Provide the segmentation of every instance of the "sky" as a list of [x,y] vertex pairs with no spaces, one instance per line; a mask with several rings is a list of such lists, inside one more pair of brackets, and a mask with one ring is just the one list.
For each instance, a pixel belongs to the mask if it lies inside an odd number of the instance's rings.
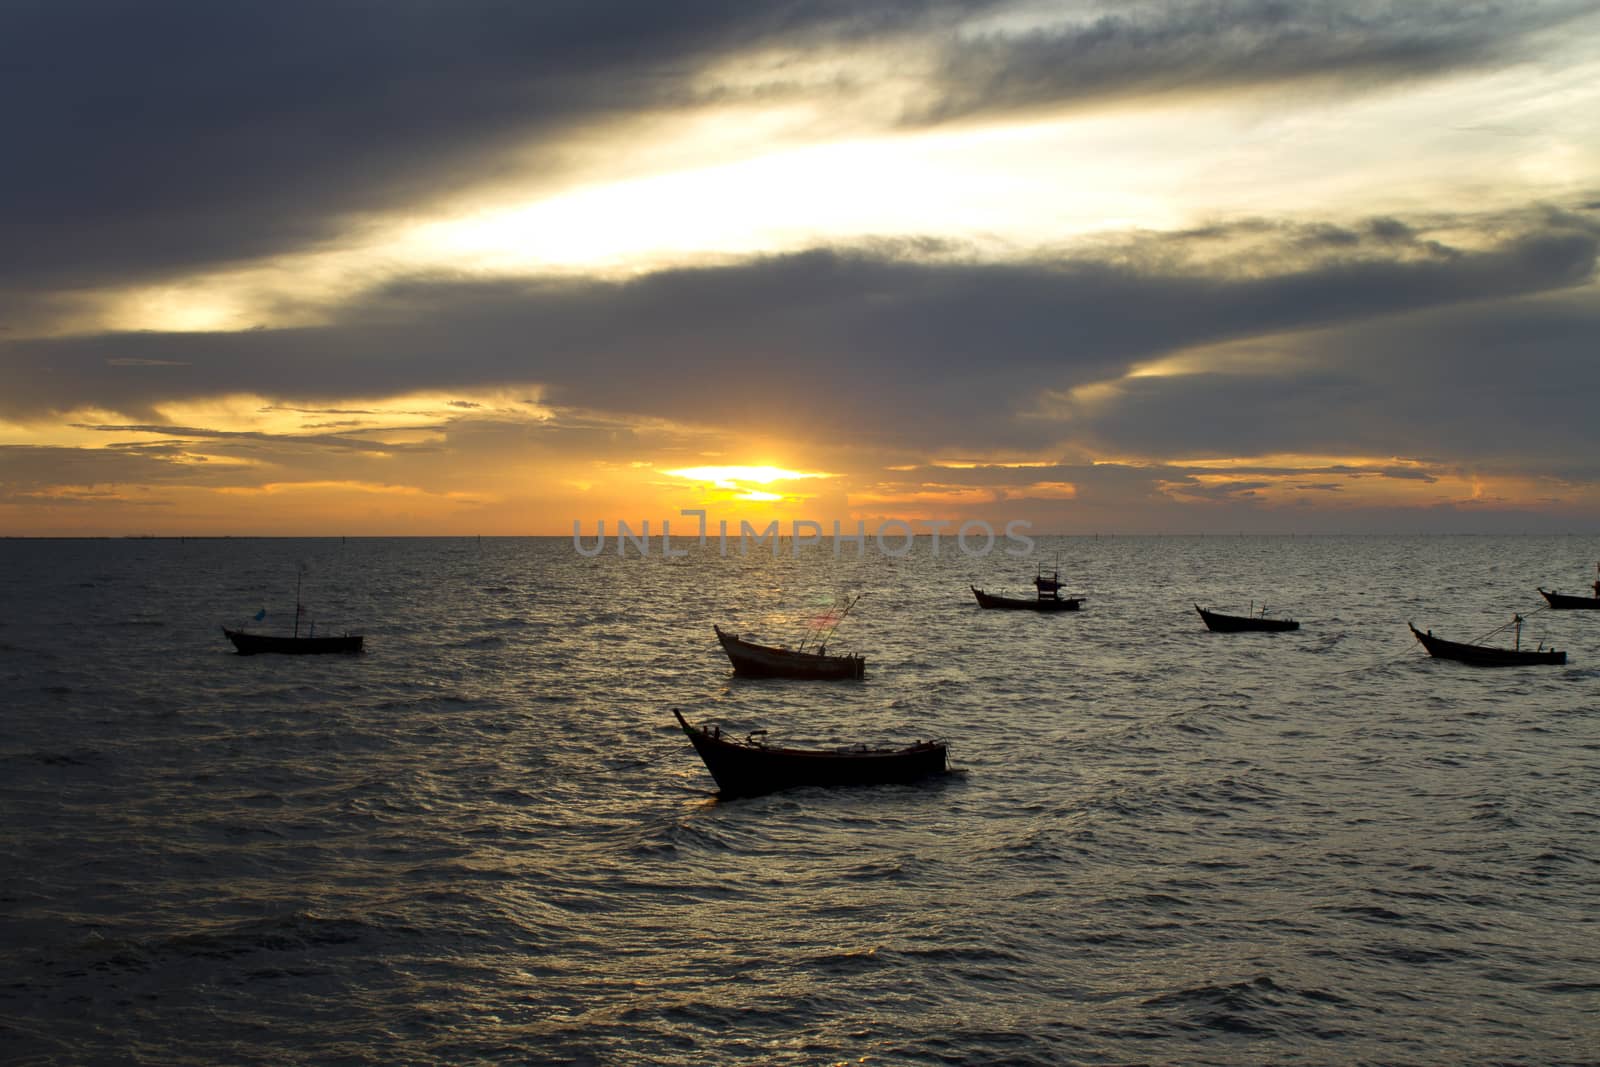
[[1026,522],[1034,533],[1600,532],[1600,1],[1240,0],[503,2],[15,0],[0,13],[0,535],[558,535],[706,510],[711,521]]

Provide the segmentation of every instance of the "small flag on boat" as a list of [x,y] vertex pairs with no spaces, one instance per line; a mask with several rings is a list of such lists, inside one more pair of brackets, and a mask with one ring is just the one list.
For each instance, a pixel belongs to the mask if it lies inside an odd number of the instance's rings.
[[266,611],[264,607],[256,613],[253,619],[258,622],[262,621],[266,615]]

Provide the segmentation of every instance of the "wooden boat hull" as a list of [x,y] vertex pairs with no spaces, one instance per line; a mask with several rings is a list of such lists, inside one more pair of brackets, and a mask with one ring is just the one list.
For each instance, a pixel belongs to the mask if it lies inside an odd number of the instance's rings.
[[1236,616],[1217,613],[1199,607],[1196,603],[1195,608],[1207,627],[1213,632],[1242,632],[1249,631],[1282,632],[1299,630],[1299,622],[1294,620],[1265,618],[1258,616]]
[[691,726],[676,708],[673,713],[718,786],[718,795],[724,799],[759,796],[782,790],[806,786],[835,787],[905,784],[942,773],[947,769],[947,744],[933,740],[894,750],[806,750],[768,747],[757,743],[731,741],[706,728]]
[[982,609],[1026,610],[1046,612],[1078,611],[1081,607],[1083,598],[1027,598],[1011,598],[987,593],[973,586],[969,586]]
[[270,653],[285,654],[344,654],[359,653],[363,651],[364,636],[360,634],[318,637],[289,637],[253,634],[224,627],[223,632],[241,655]]
[[1549,608],[1556,610],[1600,610],[1600,597],[1588,597],[1564,594],[1539,588],[1539,591],[1548,603]]
[[718,639],[729,658],[736,674],[751,677],[776,677],[817,680],[860,679],[864,677],[864,655],[836,656],[771,647],[741,640],[737,634],[726,633],[714,626]]
[[1418,630],[1414,625],[1408,623],[1414,636],[1433,657],[1453,660],[1476,666],[1490,666],[1560,665],[1566,663],[1566,651],[1506,649],[1449,641]]

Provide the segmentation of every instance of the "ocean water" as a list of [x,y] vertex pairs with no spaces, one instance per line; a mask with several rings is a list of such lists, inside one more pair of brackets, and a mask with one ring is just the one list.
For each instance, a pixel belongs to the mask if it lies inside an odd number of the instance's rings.
[[[1542,612],[1536,586],[1586,592],[1600,537],[1040,538],[1035,556],[971,558],[921,540],[906,558],[808,548],[799,559],[693,548],[687,558],[579,557],[569,539],[0,541],[0,1061],[13,1064],[1266,1064],[1580,1064],[1600,1061],[1600,612]],[[723,803],[669,710],[799,745],[948,739],[955,773],[914,786],[790,793]],[[711,624],[790,644],[839,595],[863,595],[830,646],[868,655],[864,682],[735,680]],[[237,657],[219,631],[267,608],[264,630],[287,630],[302,564],[305,602],[320,631],[363,630],[369,651],[360,657]],[[1486,670],[1425,658],[1405,622],[1471,640],[1510,620],[1526,614],[1522,641],[1568,649],[1568,666]],[[1084,612],[1049,616],[978,610],[967,584],[1023,593],[1037,563],[1057,558],[1070,592],[1087,594]],[[1191,604],[1240,613],[1263,601],[1303,622],[1298,634],[1209,634]]]

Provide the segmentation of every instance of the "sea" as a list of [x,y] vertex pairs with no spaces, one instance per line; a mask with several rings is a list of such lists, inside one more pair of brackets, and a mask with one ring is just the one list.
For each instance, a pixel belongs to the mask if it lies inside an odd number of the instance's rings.
[[[872,543],[738,548],[684,541],[681,556],[582,555],[571,538],[0,540],[0,1063],[23,1065],[477,1064],[1600,1064],[1600,612],[1544,610],[1538,586],[1588,594],[1600,552],[1596,536],[1037,536],[1030,555],[972,554],[921,537],[901,556]],[[948,741],[952,773],[910,785],[788,792],[723,802],[671,709],[693,721],[800,747]],[[796,645],[847,598],[859,597],[827,644],[867,656],[863,681],[744,680],[733,676],[712,624],[773,644]],[[1567,649],[1567,665],[1487,670],[1426,657],[1406,622],[1448,638]],[[289,633],[299,584],[303,632],[366,634],[360,656],[238,656],[221,626]],[[1051,615],[979,610],[968,586],[1026,596],[1039,566],[1058,569],[1084,610]],[[1194,606],[1296,617],[1295,633],[1211,634]]]

